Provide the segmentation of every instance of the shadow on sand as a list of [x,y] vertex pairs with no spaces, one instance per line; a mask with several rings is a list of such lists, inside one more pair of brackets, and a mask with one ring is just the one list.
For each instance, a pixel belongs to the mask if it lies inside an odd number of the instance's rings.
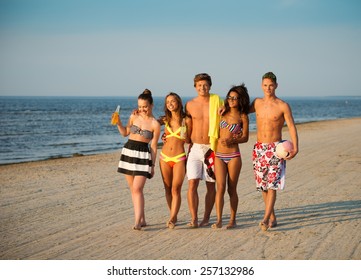
[[[361,219],[361,200],[354,200],[350,201],[342,201],[308,205],[294,207],[288,208],[276,209],[276,214],[278,221],[278,228],[282,229],[282,231],[293,230],[305,227],[330,223],[335,223],[354,220]],[[263,218],[263,211],[255,211],[253,212],[249,212],[239,213],[237,218],[238,224],[243,228],[252,227]],[[225,217],[226,221],[229,217]]]

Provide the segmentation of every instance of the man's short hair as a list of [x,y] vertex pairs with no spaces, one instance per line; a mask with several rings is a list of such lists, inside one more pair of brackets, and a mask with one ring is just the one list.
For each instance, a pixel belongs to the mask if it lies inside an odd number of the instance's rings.
[[277,79],[275,75],[271,72],[268,72],[264,74],[262,78],[262,80],[266,79],[270,79],[275,83],[277,83]]
[[210,87],[212,86],[212,81],[210,76],[206,73],[202,73],[195,75],[194,80],[194,87],[195,87],[197,82],[200,81],[204,80],[207,81]]

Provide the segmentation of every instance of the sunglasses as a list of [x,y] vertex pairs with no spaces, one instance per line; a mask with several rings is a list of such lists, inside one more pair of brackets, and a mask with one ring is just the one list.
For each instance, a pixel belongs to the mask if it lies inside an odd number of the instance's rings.
[[228,96],[227,99],[230,100],[238,100],[239,98],[235,96],[231,97],[233,96]]

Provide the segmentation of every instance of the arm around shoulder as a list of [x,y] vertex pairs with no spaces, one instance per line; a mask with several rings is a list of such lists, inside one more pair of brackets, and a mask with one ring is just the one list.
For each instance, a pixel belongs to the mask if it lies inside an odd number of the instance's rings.
[[242,125],[242,136],[240,138],[239,143],[244,143],[248,142],[249,138],[249,118],[247,114],[243,114],[241,115]]
[[151,151],[152,157],[153,162],[155,162],[157,151],[158,145],[158,141],[160,136],[161,126],[157,120],[155,120],[153,124],[153,137],[150,144]]
[[252,102],[250,106],[249,113],[255,113],[255,104],[258,98],[255,98]]

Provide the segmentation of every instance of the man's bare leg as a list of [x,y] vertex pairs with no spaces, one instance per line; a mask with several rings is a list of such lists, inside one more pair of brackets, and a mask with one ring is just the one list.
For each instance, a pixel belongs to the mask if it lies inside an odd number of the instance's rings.
[[215,186],[215,182],[206,182],[207,192],[205,198],[205,210],[204,217],[201,223],[200,222],[200,226],[208,226],[209,224],[210,216],[215,202],[216,192]]
[[264,215],[263,220],[260,224],[260,226],[264,231],[268,229],[270,221],[272,222],[270,223],[275,223],[276,221],[276,217],[274,211],[274,207],[276,200],[276,190],[272,190],[270,189],[266,192],[262,192],[263,197],[265,205],[265,211]]
[[191,218],[191,222],[187,225],[194,228],[198,227],[198,208],[199,202],[198,191],[197,191],[199,183],[199,179],[192,179],[188,181],[189,185],[187,196],[189,209],[190,210]]

